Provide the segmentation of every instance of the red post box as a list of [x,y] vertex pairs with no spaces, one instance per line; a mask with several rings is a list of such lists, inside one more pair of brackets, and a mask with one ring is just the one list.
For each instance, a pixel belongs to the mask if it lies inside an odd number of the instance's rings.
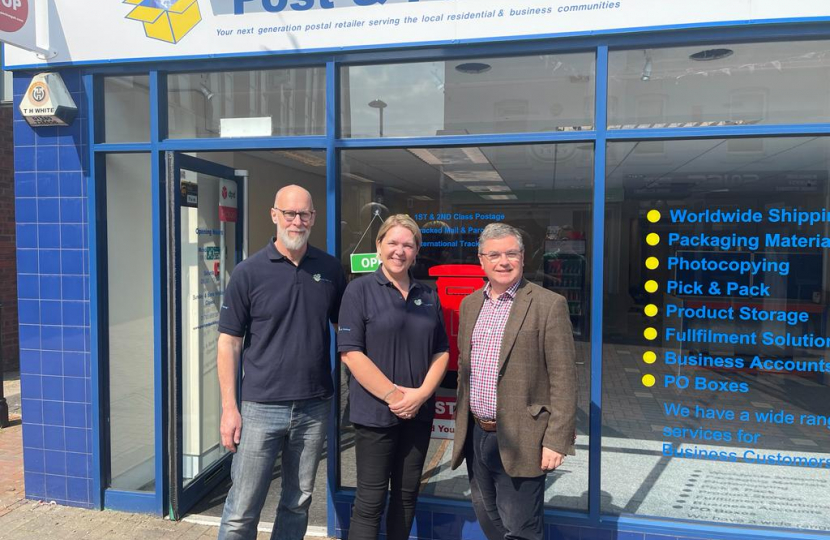
[[448,371],[457,371],[459,351],[457,341],[459,322],[459,313],[461,301],[468,295],[484,285],[484,271],[480,266],[465,264],[451,264],[431,267],[428,274],[432,277],[437,277],[436,286],[441,304],[445,327],[450,343],[450,355]]

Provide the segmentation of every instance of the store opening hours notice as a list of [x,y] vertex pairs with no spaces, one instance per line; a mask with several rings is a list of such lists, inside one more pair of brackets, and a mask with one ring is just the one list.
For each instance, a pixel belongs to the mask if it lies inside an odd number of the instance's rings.
[[669,390],[661,395],[678,398],[662,400],[662,453],[666,456],[705,460],[830,469],[830,456],[800,449],[781,449],[781,430],[809,440],[826,437],[830,428],[830,410],[791,409],[766,405],[757,390],[768,390],[773,379],[804,380],[826,385],[830,377],[830,337],[827,332],[826,261],[830,248],[830,210],[789,207],[742,208],[733,206],[694,211],[680,208],[646,210],[644,231],[646,279],[643,286],[648,299],[642,332],[648,346],[641,359],[647,366],[641,381],[644,387]]

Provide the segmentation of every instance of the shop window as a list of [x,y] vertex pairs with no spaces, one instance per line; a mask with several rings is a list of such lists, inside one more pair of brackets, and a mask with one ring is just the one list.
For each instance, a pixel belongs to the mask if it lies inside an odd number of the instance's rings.
[[[449,275],[448,266],[467,265],[480,270],[477,246],[479,231],[490,222],[501,221],[521,229],[525,246],[524,278],[567,297],[576,342],[579,379],[579,400],[577,420],[577,454],[550,475],[545,499],[548,506],[587,510],[590,347],[589,305],[592,233],[593,145],[589,143],[466,147],[347,150],[342,153],[341,245],[343,266],[350,279],[361,277],[361,258],[351,254],[375,254],[374,240],[382,220],[392,214],[407,213],[422,227],[423,244],[413,269],[415,278],[440,290],[451,342],[457,339],[457,317],[451,307],[484,282],[475,272],[472,278]],[[452,347],[449,373],[439,393],[439,405],[423,481],[422,494],[457,499],[469,499],[469,486],[464,467],[452,472],[448,464],[452,449],[452,402],[455,396],[457,348]],[[341,477],[343,486],[356,486],[353,435],[348,418],[348,376],[344,369],[341,380]]]
[[319,67],[270,70],[186,73],[168,75],[169,138],[255,137],[325,135],[325,68]]
[[[830,107],[825,90],[830,82],[830,41],[789,41],[782,42],[706,45],[614,51],[609,54],[609,99],[619,98],[619,107],[609,110],[608,121],[609,129],[632,128],[814,123],[830,121]],[[659,118],[651,114],[643,115],[643,100],[654,94],[663,94],[668,98]]]
[[590,53],[473,59],[384,65],[347,66],[341,69],[342,91],[342,136],[349,138],[458,135],[469,134],[588,130],[593,128],[593,98],[589,106],[584,101],[586,96],[593,96],[595,83],[594,55]]
[[154,385],[154,326],[152,268],[153,257],[151,173],[150,156],[146,154],[112,154],[106,156],[106,237],[107,261],[106,276],[108,364],[110,479],[109,487],[125,490],[153,492],[155,488]]
[[108,76],[103,79],[104,93],[104,135],[99,138],[108,143],[135,142],[147,142],[150,138],[149,76],[145,75]]
[[665,159],[658,163],[632,151],[637,142],[617,142],[608,146],[604,328],[603,343],[602,512],[613,514],[634,514],[735,524],[830,531],[827,500],[830,439],[828,425],[830,324],[830,257],[830,138],[758,138],[751,152],[735,152],[731,140],[665,140]]

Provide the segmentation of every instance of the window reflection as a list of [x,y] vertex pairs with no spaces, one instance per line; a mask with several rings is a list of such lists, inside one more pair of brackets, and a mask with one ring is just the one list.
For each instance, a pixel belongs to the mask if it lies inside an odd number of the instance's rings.
[[106,222],[107,260],[107,291],[109,399],[109,488],[137,491],[155,491],[154,372],[153,365],[154,353],[153,329],[154,323],[152,273],[146,270],[146,265],[135,264],[135,260],[152,261],[152,206],[150,160],[149,154],[111,154],[106,156],[106,197],[108,218]]
[[298,68],[292,69],[174,74],[168,76],[169,134],[170,138],[193,138],[319,135],[325,134],[325,68]]
[[125,142],[145,142],[150,140],[150,133],[149,112],[150,108],[149,91],[149,75],[126,75],[124,76],[113,76],[104,78],[104,142],[110,143]]
[[462,60],[385,65],[351,66],[342,69],[342,137],[419,136],[580,130],[593,128],[594,55],[587,53]]
[[828,122],[830,118],[830,105],[824,91],[830,81],[830,41],[803,41],[714,45],[612,51],[609,56],[609,88],[608,117],[609,129],[657,128]]

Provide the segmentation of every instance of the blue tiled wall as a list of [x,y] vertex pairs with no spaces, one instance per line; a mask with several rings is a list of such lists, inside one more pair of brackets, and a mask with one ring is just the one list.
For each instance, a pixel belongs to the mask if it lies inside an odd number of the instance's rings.
[[17,258],[20,325],[20,356],[25,484],[27,498],[85,507],[92,507],[92,439],[90,369],[90,326],[87,179],[86,102],[79,71],[65,71],[60,73],[79,109],[78,117],[71,126],[64,128],[47,127],[31,129],[22,118],[17,106],[31,79],[31,74],[16,74],[14,81],[15,195],[17,230]]

